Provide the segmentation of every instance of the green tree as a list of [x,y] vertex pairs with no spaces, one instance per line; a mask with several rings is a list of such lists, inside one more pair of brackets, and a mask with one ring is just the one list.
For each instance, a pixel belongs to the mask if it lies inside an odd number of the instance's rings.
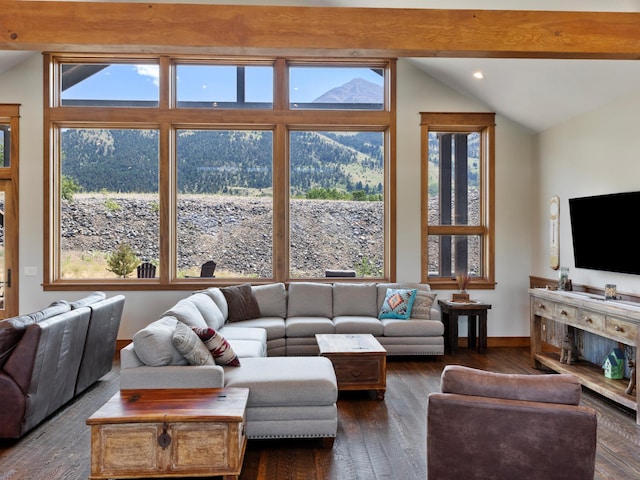
[[378,277],[382,275],[382,271],[381,268],[377,267],[369,257],[365,256],[358,260],[354,266],[356,273],[357,277]]
[[365,201],[367,200],[367,196],[365,192],[362,190],[356,190],[352,192],[352,196],[354,201]]
[[79,192],[81,188],[79,184],[71,177],[62,174],[61,185],[61,195],[62,199],[72,202],[74,194]]
[[140,263],[140,259],[135,254],[131,248],[127,243],[120,243],[115,251],[107,255],[107,270],[117,275],[122,278],[126,278],[131,272],[133,272]]

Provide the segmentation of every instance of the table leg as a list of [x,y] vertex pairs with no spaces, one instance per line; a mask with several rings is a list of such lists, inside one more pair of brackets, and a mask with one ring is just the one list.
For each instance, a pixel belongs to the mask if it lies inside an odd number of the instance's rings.
[[449,315],[443,308],[441,311],[441,319],[443,323],[444,327],[444,335],[445,351],[450,351],[450,343],[451,345],[450,338],[451,333],[450,324],[450,320]]
[[451,353],[454,354],[456,353],[458,344],[458,315],[455,311],[449,314],[450,336],[450,345]]
[[487,348],[487,311],[482,311],[479,316],[479,334],[478,353],[485,353]]
[[476,323],[477,315],[468,315],[468,348],[472,349],[476,348]]

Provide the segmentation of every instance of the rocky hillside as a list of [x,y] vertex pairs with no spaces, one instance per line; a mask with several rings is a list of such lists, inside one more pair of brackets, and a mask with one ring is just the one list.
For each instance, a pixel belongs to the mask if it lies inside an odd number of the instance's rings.
[[[200,265],[211,258],[218,263],[217,275],[236,274],[247,276],[268,277],[272,276],[272,217],[271,198],[262,198],[197,195],[182,196],[178,206],[178,270]],[[382,268],[383,226],[383,202],[293,200],[290,213],[291,245],[291,270],[295,276],[324,276],[324,269],[351,269],[361,261],[371,262],[378,268]],[[72,202],[64,202],[62,209],[62,252],[111,252],[122,242],[128,242],[141,259],[158,260],[159,212],[157,197],[146,195],[108,193],[104,194],[76,194]]]

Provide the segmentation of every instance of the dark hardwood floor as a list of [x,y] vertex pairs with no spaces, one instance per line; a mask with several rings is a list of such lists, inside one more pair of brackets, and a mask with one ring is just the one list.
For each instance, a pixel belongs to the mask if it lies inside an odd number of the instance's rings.
[[[426,406],[428,393],[439,390],[439,379],[443,366],[452,362],[492,371],[510,373],[542,373],[529,367],[528,348],[490,348],[485,356],[461,347],[455,356],[448,355],[441,359],[390,358],[388,362],[387,391],[385,401],[375,400],[375,394],[367,392],[348,392],[340,395],[338,434],[332,449],[324,449],[319,441],[311,440],[283,441],[249,441],[240,480],[353,480],[394,479],[413,480],[426,479]],[[120,387],[117,363],[113,370],[93,387],[18,442],[0,441],[0,480],[87,479],[90,472],[90,432],[84,421]],[[640,479],[640,427],[636,425],[634,412],[624,409],[585,389],[582,402],[598,411],[598,445],[595,479]]]

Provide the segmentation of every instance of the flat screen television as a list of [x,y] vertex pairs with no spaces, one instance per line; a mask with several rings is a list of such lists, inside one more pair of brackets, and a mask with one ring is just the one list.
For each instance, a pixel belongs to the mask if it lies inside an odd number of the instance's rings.
[[623,273],[640,274],[640,240],[636,232],[637,227],[636,223],[640,209],[640,192],[626,192],[613,194],[576,198],[569,199],[569,207],[575,263],[575,267],[588,269]]

